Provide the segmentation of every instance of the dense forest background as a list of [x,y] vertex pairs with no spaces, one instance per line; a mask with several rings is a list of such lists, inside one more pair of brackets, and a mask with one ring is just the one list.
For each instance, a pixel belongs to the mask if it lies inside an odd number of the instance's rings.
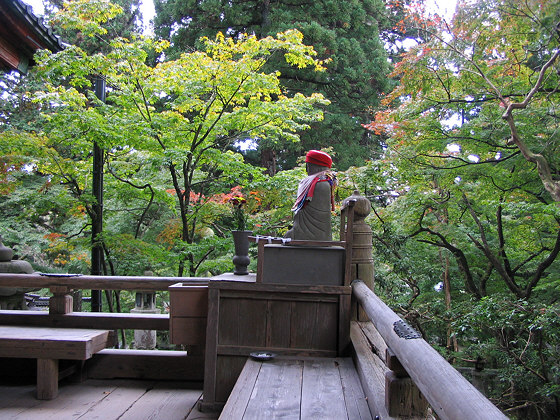
[[[12,73],[0,76],[0,233],[4,242],[38,271],[89,273],[92,248],[102,249],[102,272],[111,275],[208,276],[233,270],[230,231],[238,227],[231,200],[243,196],[247,227],[257,234],[281,236],[292,224],[290,210],[298,181],[305,171],[301,160],[310,147],[331,152],[338,175],[337,205],[355,190],[372,200],[373,212],[367,220],[374,232],[375,291],[456,367],[477,367],[486,394],[512,418],[558,418],[560,414],[560,149],[560,4],[537,0],[473,0],[460,2],[451,21],[427,12],[420,1],[225,1],[155,0],[154,35],[141,35],[138,0],[73,0],[65,8],[60,0],[46,0],[45,19],[68,46],[63,52],[39,52],[35,68],[27,75]],[[97,172],[103,175],[103,204],[92,189],[95,149]],[[102,232],[92,235],[94,223],[102,223]],[[101,80],[105,96],[94,93]]]

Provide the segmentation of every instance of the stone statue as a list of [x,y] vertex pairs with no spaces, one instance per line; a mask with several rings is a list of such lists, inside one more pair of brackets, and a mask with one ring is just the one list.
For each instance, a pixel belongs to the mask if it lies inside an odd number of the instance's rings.
[[333,193],[337,183],[334,173],[330,171],[332,164],[332,159],[327,153],[311,149],[306,156],[306,168],[308,176],[300,181],[296,201],[292,209],[294,213],[293,228],[286,233],[285,237],[297,240],[307,240],[328,241],[332,240],[331,223],[331,212],[334,208],[334,202]]

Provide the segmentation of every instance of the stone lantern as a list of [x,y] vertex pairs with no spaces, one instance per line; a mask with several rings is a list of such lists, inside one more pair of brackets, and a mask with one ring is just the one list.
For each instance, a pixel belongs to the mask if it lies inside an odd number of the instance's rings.
[[[0,273],[23,274],[32,274],[34,271],[30,263],[22,260],[12,260],[13,254],[13,250],[3,245],[1,235],[0,238]],[[0,287],[0,309],[27,309],[25,302],[24,295],[27,292],[33,291],[38,289],[23,288],[15,287]]]
[[[129,312],[136,314],[159,314],[160,310],[156,306],[156,295],[154,291],[136,291],[135,300],[135,307]],[[134,348],[139,349],[151,350],[156,348],[157,342],[157,335],[155,330],[134,330]],[[153,276],[153,272],[147,269],[144,273],[145,276]]]

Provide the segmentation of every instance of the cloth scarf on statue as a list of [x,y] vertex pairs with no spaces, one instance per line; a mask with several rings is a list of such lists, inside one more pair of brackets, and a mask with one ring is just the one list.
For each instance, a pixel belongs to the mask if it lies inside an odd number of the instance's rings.
[[297,198],[292,210],[295,214],[304,207],[307,202],[312,200],[315,187],[318,182],[328,182],[331,186],[331,207],[334,212],[334,189],[338,183],[335,174],[332,172],[327,170],[308,176],[301,180],[298,187]]

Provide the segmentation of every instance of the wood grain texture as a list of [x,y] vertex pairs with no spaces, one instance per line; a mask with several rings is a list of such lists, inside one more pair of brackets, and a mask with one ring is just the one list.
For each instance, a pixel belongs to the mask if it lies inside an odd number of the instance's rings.
[[357,322],[353,321],[351,324],[351,339],[353,346],[353,358],[363,391],[366,397],[370,411],[373,416],[378,416],[383,419],[391,419],[385,406],[385,394],[383,386],[385,379],[385,372],[388,370],[384,363],[376,354],[372,352],[370,343]]
[[350,358],[281,357],[268,361],[247,360],[236,384],[220,416],[221,420],[300,419],[372,420],[372,418],[356,371]]
[[338,367],[338,362],[331,360],[320,359],[316,360],[307,360],[304,362],[301,404],[301,418],[310,419],[323,419],[327,418],[340,419],[347,419],[348,417],[342,390],[342,384]]
[[302,369],[303,365],[303,361],[293,360],[289,360],[282,363],[263,363],[256,381],[253,392],[247,406],[243,420],[249,420],[272,419],[287,419],[300,420],[301,388],[303,374]]
[[59,374],[58,370],[59,364],[58,360],[54,359],[41,359],[37,359],[37,387],[36,391],[37,399],[44,400],[50,400],[56,398],[58,394],[58,386]]
[[261,363],[250,359],[248,359],[245,364],[228,399],[220,415],[220,419],[224,420],[237,419],[241,419],[245,413],[246,408],[252,394],[261,367]]
[[13,326],[0,326],[0,357],[10,357],[63,359],[84,360],[88,359],[95,353],[106,347],[109,331],[105,330],[71,329]]
[[162,330],[169,330],[169,314],[110,313],[98,312],[75,312],[63,315],[51,315],[45,311],[0,310],[0,325],[13,325],[71,328],[99,329],[101,328],[110,330],[117,329],[139,329]]
[[372,420],[372,416],[367,403],[367,399],[365,395],[354,365],[350,358],[339,358],[339,367],[343,393],[349,420]]
[[200,355],[189,355],[184,351],[144,350],[118,349],[105,349],[99,352],[85,363],[89,378],[106,379],[122,378],[160,380],[176,380],[202,382],[204,375],[204,357]]
[[0,287],[37,287],[41,288],[64,287],[77,290],[85,289],[114,290],[123,290],[156,291],[167,290],[168,287],[180,282],[192,284],[207,284],[211,281],[209,278],[195,277],[188,278],[182,277],[120,276],[99,276],[87,275],[65,276],[45,276],[38,274],[22,274],[0,273]]
[[91,380],[78,384],[61,383],[58,397],[53,400],[36,400],[32,385],[13,386],[0,384],[0,418],[8,420],[105,420],[130,419],[129,415],[135,415],[134,419],[183,420],[217,419],[217,415],[204,415],[196,410],[196,404],[203,392],[199,389],[192,389],[187,382],[173,382],[113,380]]

